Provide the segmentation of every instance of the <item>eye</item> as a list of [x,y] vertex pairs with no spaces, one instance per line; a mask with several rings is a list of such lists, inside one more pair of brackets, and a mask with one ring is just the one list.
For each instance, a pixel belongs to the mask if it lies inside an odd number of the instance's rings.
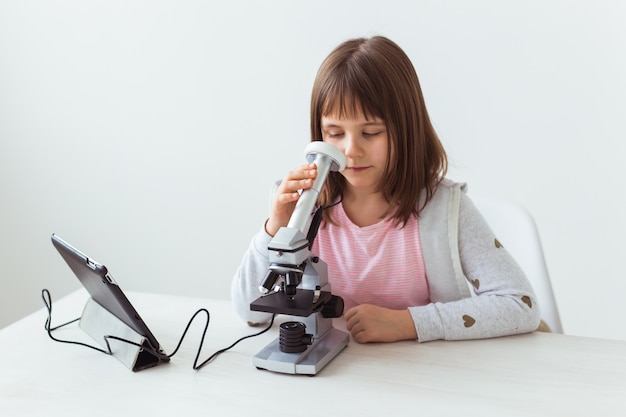
[[343,132],[327,132],[327,136],[330,138],[341,138],[339,137],[343,136]]
[[373,137],[377,136],[382,132],[380,131],[365,131],[367,132],[363,132],[363,136],[366,137]]

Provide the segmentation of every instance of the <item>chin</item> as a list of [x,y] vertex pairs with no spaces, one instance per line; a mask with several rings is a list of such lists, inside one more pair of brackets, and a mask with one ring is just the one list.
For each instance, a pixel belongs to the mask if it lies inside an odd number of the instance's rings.
[[375,185],[370,181],[358,181],[360,180],[351,181],[347,179],[348,184],[353,188],[362,189],[374,189]]

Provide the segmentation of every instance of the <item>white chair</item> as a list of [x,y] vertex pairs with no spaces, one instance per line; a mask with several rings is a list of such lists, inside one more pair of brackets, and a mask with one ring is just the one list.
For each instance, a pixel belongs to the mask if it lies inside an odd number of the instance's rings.
[[554,333],[563,333],[563,330],[546,263],[540,238],[536,224],[531,214],[523,207],[517,204],[503,200],[471,198],[488,223],[501,243],[517,261],[531,283],[537,296],[542,314],[542,319]]

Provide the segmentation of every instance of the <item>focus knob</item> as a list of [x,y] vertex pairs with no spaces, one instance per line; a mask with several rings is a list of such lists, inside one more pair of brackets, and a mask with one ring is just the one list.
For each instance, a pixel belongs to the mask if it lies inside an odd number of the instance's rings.
[[321,311],[322,316],[326,318],[337,318],[343,316],[344,306],[344,302],[342,298],[336,295],[332,295],[330,300],[324,305]]

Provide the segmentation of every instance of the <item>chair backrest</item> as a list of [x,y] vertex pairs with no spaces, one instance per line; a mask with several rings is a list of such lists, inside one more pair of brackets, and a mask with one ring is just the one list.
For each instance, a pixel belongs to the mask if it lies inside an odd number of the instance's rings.
[[542,314],[542,318],[555,333],[563,333],[561,321],[553,291],[546,263],[540,238],[536,224],[531,214],[523,206],[507,201],[492,199],[471,198],[502,244],[516,260],[531,283],[537,296]]

